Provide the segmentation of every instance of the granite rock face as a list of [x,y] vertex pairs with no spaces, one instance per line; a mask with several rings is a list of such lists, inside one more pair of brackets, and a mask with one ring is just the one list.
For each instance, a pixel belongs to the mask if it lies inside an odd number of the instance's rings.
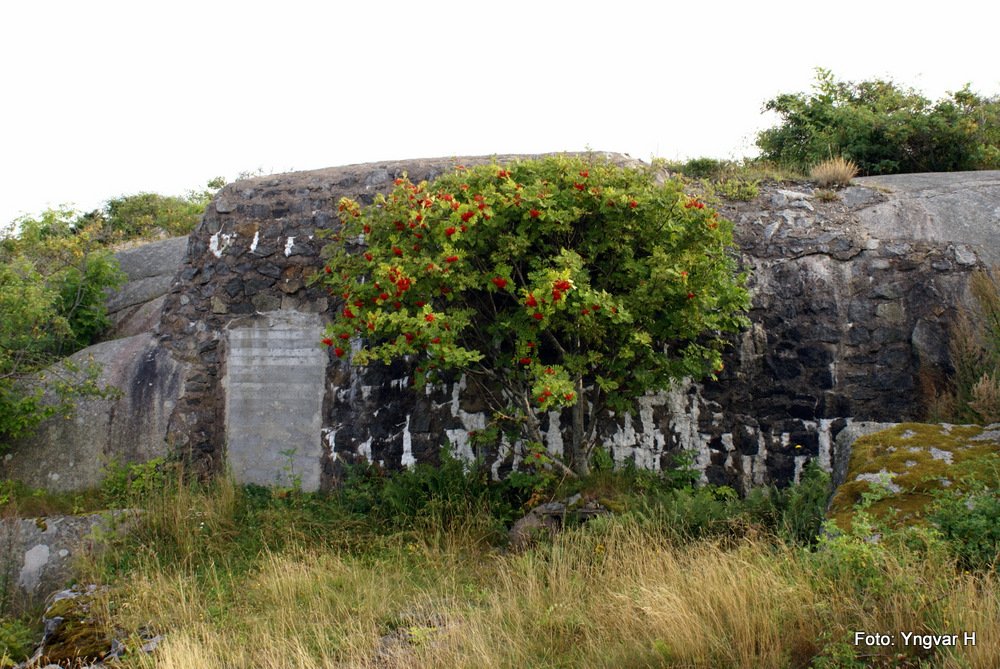
[[153,242],[117,252],[114,256],[120,268],[127,276],[126,282],[116,290],[109,291],[106,307],[112,326],[101,338],[105,340],[129,336],[152,331],[158,325],[164,300],[186,256],[188,240],[186,236]]
[[[599,437],[618,462],[632,457],[641,467],[665,468],[681,450],[693,450],[705,480],[743,488],[760,483],[794,481],[810,458],[830,469],[837,458],[835,436],[850,422],[901,422],[921,417],[921,388],[948,372],[948,329],[959,305],[969,304],[968,276],[1000,243],[1000,224],[992,213],[1000,206],[1000,173],[914,175],[889,187],[852,186],[826,202],[801,183],[765,186],[754,201],[724,203],[719,210],[736,224],[739,252],[753,295],[750,329],[735,338],[718,380],[689,385],[640,399],[635,416],[604,416]],[[376,163],[264,177],[229,184],[219,193],[188,242],[186,258],[164,299],[153,347],[178,381],[164,398],[167,422],[157,435],[204,473],[221,471],[227,459],[238,479],[261,483],[299,476],[306,489],[333,486],[343,463],[368,459],[390,468],[436,460],[439,446],[447,439],[458,453],[471,457],[467,432],[484,427],[483,409],[462,378],[420,395],[410,390],[407,362],[353,369],[318,344],[323,326],[340,305],[307,282],[321,268],[319,230],[338,227],[337,202],[344,195],[368,204],[405,172],[413,181],[430,180],[456,165],[489,162],[487,157]],[[559,454],[568,418],[552,412],[542,422],[550,452]],[[493,464],[498,475],[517,465],[518,456],[502,452]],[[624,155],[606,154],[619,165],[637,163]],[[940,207],[943,189],[955,206]],[[933,226],[909,224],[911,220],[933,221]]]
[[0,470],[6,478],[19,480],[29,486],[60,492],[77,490],[96,486],[102,477],[101,470],[110,462],[144,462],[170,454],[164,438],[168,420],[183,390],[184,365],[159,346],[151,333],[145,333],[92,346],[70,357],[80,365],[86,365],[88,356],[103,366],[99,381],[102,386],[111,385],[122,391],[121,399],[93,400],[79,402],[74,414],[68,418],[59,414],[41,423],[33,436],[20,440],[0,461]]

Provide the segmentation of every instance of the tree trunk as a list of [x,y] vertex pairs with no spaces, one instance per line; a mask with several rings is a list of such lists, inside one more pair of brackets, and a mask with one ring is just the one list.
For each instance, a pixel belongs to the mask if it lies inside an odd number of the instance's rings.
[[586,402],[583,393],[583,379],[581,374],[576,377],[576,402],[572,409],[573,422],[572,428],[571,465],[576,473],[582,477],[589,475],[589,449],[585,441]]

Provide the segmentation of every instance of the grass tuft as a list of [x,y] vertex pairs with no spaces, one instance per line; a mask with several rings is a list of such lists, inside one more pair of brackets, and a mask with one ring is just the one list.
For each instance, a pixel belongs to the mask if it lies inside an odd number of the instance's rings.
[[858,173],[858,167],[854,162],[840,157],[836,157],[823,161],[812,168],[810,172],[810,178],[818,183],[820,188],[828,188],[832,186],[846,187]]

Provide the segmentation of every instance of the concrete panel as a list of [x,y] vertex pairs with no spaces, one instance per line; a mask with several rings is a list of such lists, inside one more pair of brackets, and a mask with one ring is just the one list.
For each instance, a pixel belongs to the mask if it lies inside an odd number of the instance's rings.
[[[323,322],[320,315],[290,311],[274,311],[255,318],[232,322],[226,332],[226,365],[222,381],[226,399],[226,429],[229,465],[237,482],[246,483],[291,485],[291,476],[300,475],[303,489],[309,492],[318,489],[320,481],[322,412],[325,370],[328,356],[319,343]],[[291,460],[280,452],[295,449]],[[284,470],[291,463],[292,471]]]

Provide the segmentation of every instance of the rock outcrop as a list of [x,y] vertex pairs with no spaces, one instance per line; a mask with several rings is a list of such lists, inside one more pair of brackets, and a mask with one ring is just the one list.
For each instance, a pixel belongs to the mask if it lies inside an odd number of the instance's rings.
[[[680,450],[694,450],[706,480],[738,486],[795,480],[806,462],[815,457],[829,469],[836,458],[834,437],[852,421],[909,421],[921,415],[921,386],[948,372],[948,328],[958,306],[969,302],[967,276],[1000,245],[1000,172],[917,176],[877,186],[863,180],[826,202],[802,184],[771,184],[753,202],[724,202],[719,209],[736,224],[740,252],[753,294],[752,327],[735,340],[718,381],[694,384],[641,399],[635,416],[606,416],[599,437],[618,462],[633,457],[641,467],[664,468]],[[154,383],[161,412],[145,429],[204,472],[219,472],[227,462],[239,480],[262,483],[299,475],[306,490],[333,485],[342,461],[370,460],[391,467],[436,460],[437,450],[446,439],[461,453],[471,457],[467,434],[485,425],[483,409],[462,379],[420,395],[408,390],[409,369],[404,361],[358,369],[336,359],[318,344],[323,324],[339,305],[308,286],[308,277],[320,267],[318,230],[337,227],[337,200],[344,195],[368,204],[405,172],[414,180],[430,180],[455,165],[487,162],[480,157],[376,163],[258,178],[230,184],[219,193],[188,242],[186,258],[164,299],[157,330],[129,355],[171,381]],[[551,412],[543,423],[550,452],[561,454],[563,417]],[[500,474],[518,463],[514,454],[500,454],[494,469]],[[34,451],[23,447],[12,457],[31,460]],[[120,401],[113,409],[115,417],[133,410]],[[619,165],[636,162],[622,155],[607,155]]]

